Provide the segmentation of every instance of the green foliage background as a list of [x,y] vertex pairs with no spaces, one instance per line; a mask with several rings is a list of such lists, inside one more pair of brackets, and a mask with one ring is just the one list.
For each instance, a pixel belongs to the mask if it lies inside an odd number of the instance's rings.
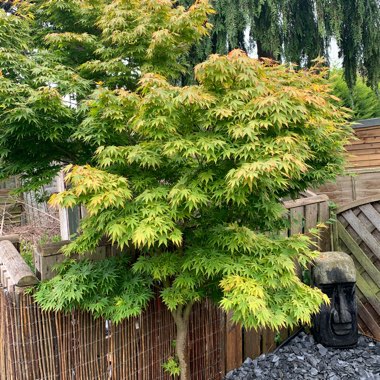
[[344,107],[351,108],[353,112],[352,115],[353,120],[359,120],[380,117],[380,98],[376,93],[380,94],[380,85],[378,88],[377,93],[372,89],[367,86],[362,78],[359,77],[354,87],[350,90],[344,80],[341,70],[335,70],[330,73],[334,94],[342,100],[342,104]]

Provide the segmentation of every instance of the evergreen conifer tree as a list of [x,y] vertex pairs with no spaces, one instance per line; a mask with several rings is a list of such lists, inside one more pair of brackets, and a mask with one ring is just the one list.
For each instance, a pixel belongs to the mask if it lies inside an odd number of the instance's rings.
[[[205,39],[201,45],[194,49],[191,62],[196,63],[203,61],[210,53],[217,53],[224,54],[233,49],[238,48],[251,52],[255,46],[259,57],[267,57],[277,59],[281,59],[305,66],[310,66],[316,57],[323,56],[328,60],[328,47],[332,38],[336,39],[343,62],[345,81],[351,89],[355,83],[358,71],[364,76],[369,86],[376,89],[380,80],[380,4],[378,0],[256,0],[214,0],[213,3],[216,13],[210,21],[215,25],[209,38]],[[178,0],[179,4],[189,6],[194,0]]]
[[[352,109],[352,116],[353,120],[367,119],[372,118],[380,117],[380,100],[375,91],[367,86],[362,78],[359,77],[354,87],[350,90],[343,78],[342,70],[332,70],[330,76],[333,88],[334,94],[341,99],[342,106]],[[379,84],[378,92],[380,93],[380,86]]]

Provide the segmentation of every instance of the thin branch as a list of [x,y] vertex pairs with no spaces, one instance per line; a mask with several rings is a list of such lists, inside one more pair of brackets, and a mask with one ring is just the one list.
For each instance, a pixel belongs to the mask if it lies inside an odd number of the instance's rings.
[[41,213],[59,222],[61,220],[53,216],[48,213],[37,208],[21,200],[17,200],[17,202],[22,204]]

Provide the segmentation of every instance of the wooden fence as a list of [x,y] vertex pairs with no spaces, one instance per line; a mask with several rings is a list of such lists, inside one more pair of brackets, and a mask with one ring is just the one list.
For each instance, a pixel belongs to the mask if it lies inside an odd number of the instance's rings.
[[330,214],[329,197],[326,195],[317,195],[309,191],[305,193],[306,197],[297,199],[298,200],[285,201],[284,205],[288,210],[289,226],[287,230],[283,231],[284,236],[289,236],[297,234],[307,234],[310,229],[315,227],[320,224],[325,224],[325,228],[321,231],[320,239],[315,243],[321,252],[331,250],[331,225],[329,224]]
[[346,146],[346,148],[349,154],[348,159],[348,167],[353,168],[369,168],[380,167],[380,118],[373,118],[375,119],[370,119],[358,121],[353,127],[356,139]]
[[359,327],[363,333],[370,335],[380,341],[380,195],[360,200],[347,205],[338,210],[337,216],[335,240],[335,249],[341,250],[351,255],[355,264],[357,276],[357,289],[358,317]]
[[[170,313],[158,298],[150,304],[146,311],[136,318],[129,319],[117,325],[103,319],[96,319],[89,313],[77,311],[68,314],[43,311],[34,301],[32,296],[25,293],[24,289],[36,284],[38,280],[11,242],[3,239],[0,243],[0,337],[2,341],[0,348],[0,380],[111,380],[168,380],[172,378],[163,369],[162,364],[174,355],[176,331],[174,322]],[[225,315],[209,301],[194,306],[190,319],[189,336],[190,366],[193,379],[220,380],[224,373]],[[44,253],[53,251],[51,246]]]
[[[170,314],[159,300],[152,302],[147,311],[137,318],[130,319],[118,325],[114,325],[104,320],[96,320],[88,313],[76,311],[68,315],[44,312],[34,303],[32,297],[21,292],[12,292],[12,281],[8,281],[8,289],[0,289],[0,336],[4,343],[0,347],[0,380],[53,380],[86,380],[97,379],[138,380],[171,379],[162,368],[162,363],[174,354],[175,326]],[[261,330],[244,330],[240,326],[231,324],[228,317],[209,301],[195,306],[191,316],[190,331],[190,352],[192,379],[199,380],[221,379],[228,370],[238,367],[247,356],[252,358],[271,351],[293,332],[286,329],[281,331]],[[308,194],[306,198],[284,202],[289,211],[289,228],[282,233],[287,236],[292,234],[303,233],[320,222],[325,222],[329,219],[328,197]],[[38,273],[45,278],[54,263],[61,260],[57,251],[60,245],[49,244],[36,257],[36,264],[40,266]],[[323,250],[328,250],[330,246],[330,237],[326,232],[319,243]],[[109,255],[111,247],[102,247],[100,255]]]
[[346,147],[347,153],[347,163],[345,175],[339,176],[334,182],[330,182],[317,189],[316,192],[328,195],[331,201],[335,202],[340,208],[348,203],[371,196],[380,195],[380,118],[374,119],[360,120],[354,126],[355,140],[351,141]]
[[373,196],[380,195],[380,167],[375,168],[369,167],[371,168],[353,169],[347,169],[346,175],[337,177],[336,181],[328,183],[320,187],[316,192],[320,194],[324,194],[328,196],[330,200],[340,207],[341,207],[351,202]]

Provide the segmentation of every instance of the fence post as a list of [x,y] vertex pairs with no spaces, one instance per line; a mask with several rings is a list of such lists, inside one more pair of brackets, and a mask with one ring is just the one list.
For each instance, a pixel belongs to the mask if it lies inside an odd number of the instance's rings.
[[226,372],[231,370],[240,366],[243,360],[243,339],[242,328],[240,325],[236,324],[231,321],[232,314],[231,312],[227,314],[226,323]]
[[[65,241],[44,244],[40,244],[35,248],[34,255],[36,274],[39,280],[43,281],[51,279],[55,276],[54,267],[55,265],[59,264],[68,258],[62,253],[61,249],[71,242],[68,240],[63,240]],[[109,256],[115,255],[119,252],[117,248],[112,246],[106,242],[101,242],[101,244],[94,253],[89,253],[78,255],[79,254],[71,255],[70,257],[80,260],[86,259],[90,259],[94,261],[102,260]]]
[[61,251],[60,251],[63,246],[69,243],[69,241],[62,241],[60,242],[44,244],[40,244],[35,247],[34,254],[34,259],[37,277],[42,281],[52,279],[55,275],[54,271],[53,269],[55,265],[60,263],[64,261],[65,257]]
[[38,284],[38,280],[15,247],[10,241],[5,240],[0,242],[0,281],[3,288],[6,288],[10,292],[16,292],[23,288]]

